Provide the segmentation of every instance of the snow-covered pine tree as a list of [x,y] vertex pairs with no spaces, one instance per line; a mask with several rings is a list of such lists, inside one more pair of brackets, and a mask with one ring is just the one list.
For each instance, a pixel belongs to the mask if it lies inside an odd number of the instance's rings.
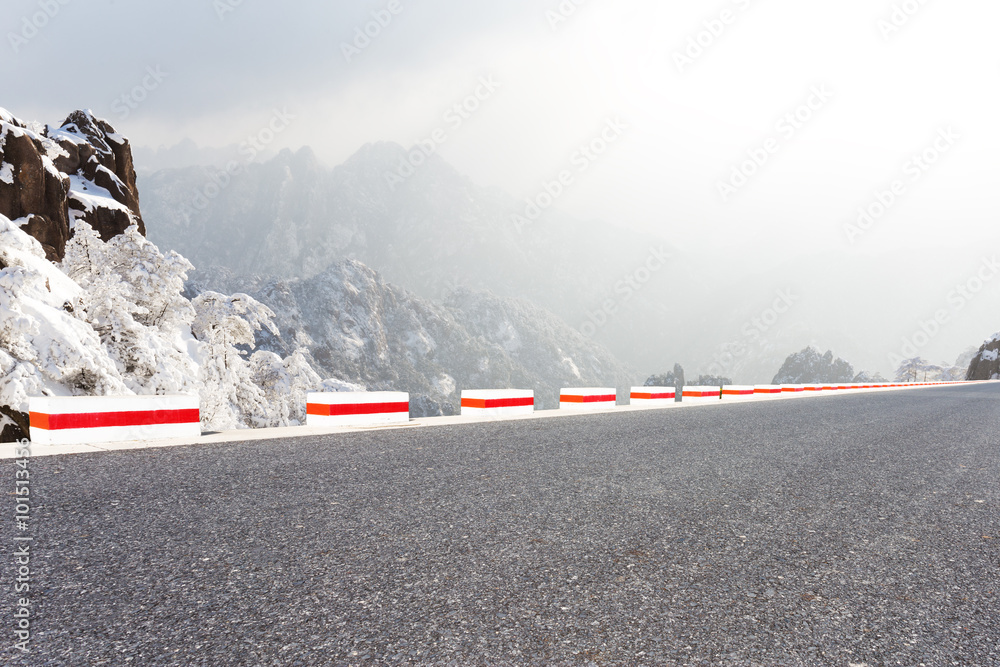
[[174,251],[162,254],[156,246],[140,233],[137,226],[133,224],[107,243],[106,270],[119,275],[131,291],[130,298],[145,311],[136,318],[140,323],[167,332],[179,327],[188,328],[194,317],[194,311],[190,302],[182,295],[188,272],[195,268],[189,261]]
[[86,222],[78,220],[73,227],[73,235],[66,245],[63,259],[60,266],[64,273],[85,290],[100,273],[100,269],[105,264],[106,245],[97,232]]
[[189,263],[174,252],[165,257],[132,226],[105,244],[85,222],[77,222],[73,236],[67,244],[62,270],[84,288],[76,300],[73,310],[77,317],[89,323],[100,337],[103,346],[132,391],[141,394],[189,394],[198,392],[197,367],[188,353],[184,338],[191,339],[190,327],[195,313],[192,306],[181,294]]
[[77,300],[83,291],[47,260],[40,244],[14,222],[0,214],[0,410],[5,415],[0,421],[4,433],[12,433],[10,422],[17,423],[15,437],[26,437],[28,397],[46,395],[55,389],[81,395],[130,394],[120,374],[105,353],[97,336],[89,324],[76,318],[62,307],[67,300]]
[[201,343],[202,366],[200,376],[203,386],[201,396],[202,422],[206,427],[217,430],[267,427],[269,422],[268,416],[271,410],[263,389],[255,384],[251,365],[245,357],[254,344],[254,332],[266,328],[277,336],[277,330],[272,321],[274,313],[267,307],[245,294],[226,295],[209,291],[201,294],[194,299],[195,318],[192,327],[193,334]]
[[298,350],[283,361],[276,353],[260,350],[251,355],[250,363],[255,384],[262,388],[271,410],[269,426],[290,426],[306,424],[306,401],[308,391],[321,391],[322,381],[309,364],[302,350]]

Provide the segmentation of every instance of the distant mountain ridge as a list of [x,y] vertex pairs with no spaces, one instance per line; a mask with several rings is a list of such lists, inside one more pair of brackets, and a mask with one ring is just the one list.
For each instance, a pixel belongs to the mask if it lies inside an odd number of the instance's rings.
[[[160,171],[140,178],[151,238],[160,245],[180,252],[197,266],[221,268],[247,278],[311,278],[338,260],[355,259],[378,271],[388,282],[404,287],[422,298],[440,300],[456,288],[491,292],[501,297],[527,298],[605,345],[635,333],[636,345],[617,346],[629,353],[642,347],[653,357],[663,343],[642,332],[669,332],[669,285],[678,268],[663,260],[673,253],[663,239],[654,236],[628,235],[612,225],[580,222],[551,211],[526,227],[514,224],[512,216],[523,212],[524,204],[496,189],[477,186],[435,154],[401,183],[389,183],[385,174],[394,173],[407,151],[393,143],[368,143],[341,165],[330,169],[319,164],[311,150],[285,151],[264,164],[241,164],[230,173],[203,166]],[[607,302],[624,317],[609,317],[602,311]]]
[[[936,287],[930,274],[910,279],[911,288],[864,315],[865,327],[837,320],[830,306],[846,299],[844,283],[808,281],[805,277],[828,274],[863,275],[873,264],[866,258],[848,258],[822,247],[807,254],[783,254],[780,243],[773,244],[773,253],[738,259],[738,268],[708,252],[693,254],[668,243],[674,227],[700,224],[673,213],[664,201],[662,235],[638,234],[613,224],[579,220],[559,213],[555,204],[533,222],[522,224],[526,204],[496,188],[478,186],[435,153],[401,183],[386,176],[397,173],[408,152],[396,143],[366,143],[342,164],[331,168],[320,164],[311,150],[284,151],[265,163],[234,163],[228,172],[212,167],[192,167],[139,174],[145,213],[154,242],[190,257],[199,269],[220,268],[251,280],[311,278],[339,260],[357,260],[377,271],[388,282],[427,300],[440,301],[457,288],[529,300],[647,375],[680,360],[691,373],[727,377],[742,384],[767,382],[791,350],[811,346],[835,349],[861,366],[888,374],[895,370],[884,353],[897,343],[893,331],[904,330],[913,313],[926,307],[919,294]],[[725,245],[725,230],[719,229],[721,247]]]

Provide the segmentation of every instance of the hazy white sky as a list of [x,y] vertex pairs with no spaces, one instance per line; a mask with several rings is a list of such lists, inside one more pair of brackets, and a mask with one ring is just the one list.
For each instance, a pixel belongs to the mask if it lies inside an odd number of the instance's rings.
[[[172,145],[187,137],[206,147],[240,143],[265,128],[277,108],[296,117],[268,148],[311,146],[326,163],[338,164],[368,141],[391,140],[410,146],[443,127],[448,139],[436,147],[447,160],[479,183],[498,186],[521,198],[535,195],[563,169],[574,170],[573,184],[555,205],[566,212],[655,232],[694,251],[757,256],[763,261],[811,251],[900,261],[914,271],[914,262],[942,262],[946,281],[969,274],[997,245],[1000,50],[996,37],[1000,6],[995,0],[845,0],[817,3],[798,0],[705,0],[674,2],[631,0],[507,0],[503,3],[448,0],[339,1],[179,0],[168,3],[129,3],[118,0],[7,0],[2,16],[1,105],[22,117],[55,122],[73,108],[88,107],[110,120],[140,146]],[[615,119],[623,131],[580,172],[579,151]],[[844,226],[857,221],[859,206],[881,214],[852,243]],[[448,110],[479,89],[481,98],[459,123]],[[943,335],[927,349],[945,356],[956,343]],[[962,336],[990,334],[981,316]],[[123,98],[138,86],[144,88],[134,109]],[[997,291],[977,307],[996,312]],[[367,43],[354,38],[367,27],[374,35]],[[499,86],[490,92],[478,83],[484,76]]]

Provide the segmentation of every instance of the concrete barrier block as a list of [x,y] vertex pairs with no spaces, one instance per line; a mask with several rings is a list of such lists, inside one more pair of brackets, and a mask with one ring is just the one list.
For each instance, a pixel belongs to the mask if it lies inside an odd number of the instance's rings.
[[676,392],[674,387],[647,387],[632,387],[630,391],[630,404],[634,406],[655,408],[656,407],[668,407],[675,403]]
[[755,387],[751,385],[726,385],[722,387],[722,400],[736,400],[753,398],[755,395]]
[[196,437],[201,435],[199,400],[198,396],[135,396],[113,397],[80,396],[76,397],[29,397],[30,438],[33,444],[46,445],[64,445]]
[[346,427],[371,426],[409,423],[409,394],[404,392],[312,392],[307,394],[307,426]]
[[695,386],[684,386],[683,391],[682,402],[689,403],[699,403],[718,402],[721,398],[721,387]]
[[609,409],[616,407],[616,389],[612,388],[563,388],[560,392],[560,409],[584,411]]
[[462,390],[461,411],[462,416],[487,417],[503,417],[529,415],[534,412],[534,395],[533,390],[504,389],[506,390]]

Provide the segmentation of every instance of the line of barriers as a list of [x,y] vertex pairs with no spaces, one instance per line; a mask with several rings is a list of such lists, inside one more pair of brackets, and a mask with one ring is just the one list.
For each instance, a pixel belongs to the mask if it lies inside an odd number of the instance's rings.
[[[197,396],[89,397],[33,397],[29,399],[30,437],[33,444],[62,445],[201,437],[199,400]],[[409,394],[404,392],[339,392],[335,393],[308,393],[306,427],[361,427],[405,424],[410,421]],[[870,383],[686,386],[680,391],[680,404],[702,404],[757,399],[789,398],[849,393],[858,390],[896,390],[923,387],[971,384],[976,382],[923,382],[919,383]],[[461,397],[461,414],[466,417],[503,418],[529,415],[535,412],[534,390],[505,389],[501,390],[463,390]],[[560,411],[590,411],[611,410],[617,407],[616,388],[565,388],[560,391]],[[673,387],[643,387],[631,387],[629,403],[633,407],[663,408],[678,404],[678,391]]]

